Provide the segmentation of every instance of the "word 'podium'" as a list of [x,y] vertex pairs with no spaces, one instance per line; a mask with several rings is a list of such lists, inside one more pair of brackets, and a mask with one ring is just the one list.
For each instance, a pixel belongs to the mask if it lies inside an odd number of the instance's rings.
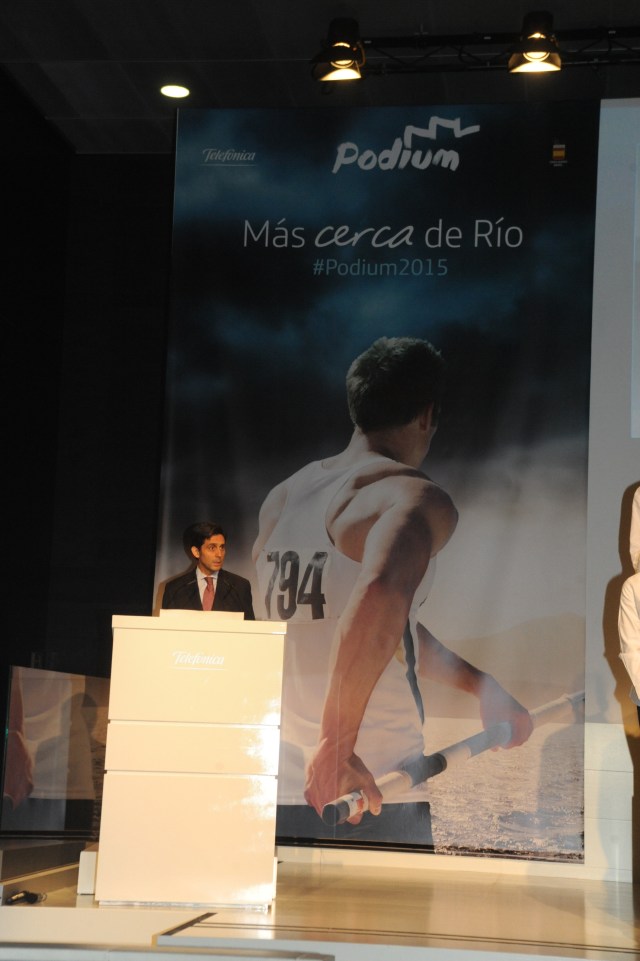
[[102,902],[269,906],[275,894],[275,827],[283,655],[285,624],[278,622],[245,621],[226,614],[174,611],[155,617],[114,616],[114,638],[103,799],[96,881],[96,899]]

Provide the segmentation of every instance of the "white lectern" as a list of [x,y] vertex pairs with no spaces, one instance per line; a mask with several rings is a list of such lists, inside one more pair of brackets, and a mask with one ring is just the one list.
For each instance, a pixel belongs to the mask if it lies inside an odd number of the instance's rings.
[[151,617],[115,616],[104,787],[96,881],[96,898],[99,902],[252,906],[264,908],[272,902],[275,890],[275,826],[283,654],[285,623],[245,621],[203,612],[171,612],[171,616]]

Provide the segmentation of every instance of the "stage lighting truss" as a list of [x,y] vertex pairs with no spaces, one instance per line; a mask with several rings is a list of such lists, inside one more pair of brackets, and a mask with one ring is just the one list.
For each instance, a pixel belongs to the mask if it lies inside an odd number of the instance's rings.
[[[522,46],[523,34],[483,32],[457,35],[432,35],[425,33],[393,37],[361,37],[360,42],[364,55],[360,68],[361,77],[416,73],[448,73],[497,70],[508,71],[510,58]],[[640,26],[601,26],[587,29],[553,30],[553,36],[561,61],[562,69],[583,66],[595,67],[640,64]],[[312,62],[316,63],[323,55],[317,55]]]

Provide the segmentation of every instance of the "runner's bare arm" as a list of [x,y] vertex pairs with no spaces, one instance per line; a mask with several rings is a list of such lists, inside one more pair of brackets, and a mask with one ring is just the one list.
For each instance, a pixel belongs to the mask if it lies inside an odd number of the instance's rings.
[[419,649],[418,672],[419,678],[427,678],[446,685],[472,694],[479,699],[481,720],[485,728],[504,721],[511,724],[512,738],[505,747],[509,748],[517,746],[525,742],[533,731],[533,723],[528,711],[500,685],[493,676],[479,669],[446,647],[431,634],[422,624],[417,624]]
[[[427,568],[430,558],[447,541],[455,526],[457,515],[448,495],[414,471],[411,476],[384,478],[357,491],[336,517],[329,530],[340,550],[361,562],[361,571],[349,601],[338,623],[335,661],[324,706],[318,747],[308,769],[305,796],[318,812],[332,799],[355,790],[365,790],[372,813],[379,813],[382,799],[370,773],[354,752],[358,731],[370,696],[381,674],[398,647],[407,619],[414,594]],[[351,821],[357,823],[361,816],[355,816]]]

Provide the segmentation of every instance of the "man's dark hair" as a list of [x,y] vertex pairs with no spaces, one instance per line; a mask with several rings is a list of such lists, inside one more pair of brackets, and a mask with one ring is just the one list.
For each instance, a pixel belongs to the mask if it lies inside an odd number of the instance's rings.
[[210,522],[196,522],[185,529],[183,536],[183,543],[185,551],[191,556],[191,548],[194,547],[200,549],[205,540],[213,536],[221,535],[226,538],[226,534],[222,527],[218,524]]
[[408,424],[430,404],[434,404],[434,416],[436,423],[441,403],[444,380],[444,363],[440,353],[426,340],[406,337],[390,338],[383,337],[377,340],[350,365],[346,380],[349,411],[353,424],[365,432]]

